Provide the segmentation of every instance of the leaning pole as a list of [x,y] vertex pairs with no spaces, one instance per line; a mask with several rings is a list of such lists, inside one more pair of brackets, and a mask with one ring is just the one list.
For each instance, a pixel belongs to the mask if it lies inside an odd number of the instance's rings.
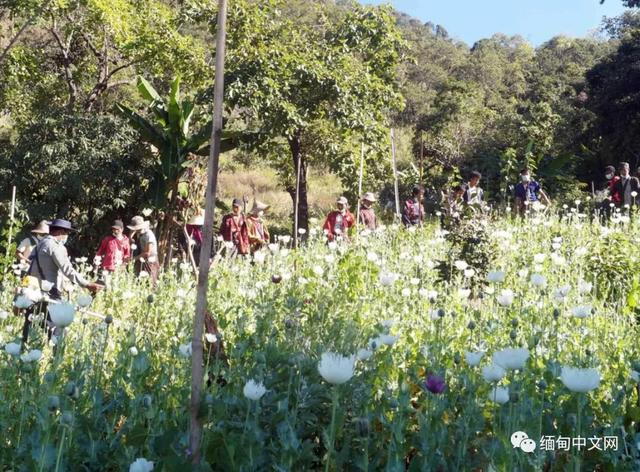
[[213,238],[213,227],[215,204],[223,122],[224,76],[226,29],[227,0],[219,0],[218,7],[216,50],[213,122],[210,151],[208,163],[205,213],[205,220],[197,286],[197,296],[193,327],[192,350],[192,375],[190,409],[190,447],[192,463],[197,464],[201,462],[201,449],[202,426],[199,416],[204,371],[203,366],[203,328],[207,301],[208,279]]

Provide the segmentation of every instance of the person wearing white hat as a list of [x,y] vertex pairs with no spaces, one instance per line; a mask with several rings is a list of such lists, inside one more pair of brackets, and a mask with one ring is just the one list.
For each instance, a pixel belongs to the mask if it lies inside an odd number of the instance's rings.
[[252,253],[260,249],[268,244],[270,240],[270,235],[267,227],[262,217],[266,211],[270,208],[270,206],[258,201],[254,201],[254,204],[249,215],[247,216],[246,221],[248,239],[250,247]]
[[131,240],[135,242],[135,250],[133,260],[135,263],[135,272],[139,275],[142,270],[146,271],[149,275],[153,286],[156,286],[159,273],[158,251],[157,242],[155,235],[151,230],[149,221],[145,221],[142,216],[134,216],[127,227],[131,232],[130,236]]
[[344,239],[348,239],[350,229],[355,226],[355,217],[348,211],[348,201],[343,195],[336,200],[337,209],[329,213],[323,226],[323,229],[329,241],[334,241],[338,236]]
[[371,192],[367,192],[362,196],[361,203],[359,212],[360,224],[364,225],[367,230],[374,231],[377,229],[377,220],[373,206],[376,201],[375,195]]
[[21,264],[30,264],[30,256],[33,250],[44,237],[49,234],[49,228],[47,220],[43,220],[30,231],[31,235],[20,242],[16,250],[16,257]]
[[187,243],[191,248],[191,253],[194,259],[195,265],[199,266],[200,253],[203,240],[203,234],[202,230],[204,223],[204,209],[200,209],[198,214],[193,216],[186,225],[186,235],[183,233],[180,238],[181,244],[186,253],[190,252]]
[[122,220],[115,220],[111,226],[111,234],[103,238],[94,258],[94,262],[96,266],[100,266],[102,270],[109,272],[114,272],[125,263],[128,262],[131,256],[131,251],[129,239],[123,233],[124,226]]

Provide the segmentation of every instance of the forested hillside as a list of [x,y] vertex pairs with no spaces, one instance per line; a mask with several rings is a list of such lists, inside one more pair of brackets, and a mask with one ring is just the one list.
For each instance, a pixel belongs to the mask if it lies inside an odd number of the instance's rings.
[[[531,167],[551,192],[568,200],[600,183],[603,165],[628,160],[634,170],[640,163],[638,156],[639,16],[633,8],[619,18],[604,19],[599,35],[587,38],[555,37],[536,48],[518,36],[493,35],[470,46],[450,38],[445,25],[427,24],[386,7],[364,7],[349,1],[290,1],[243,0],[230,3],[226,100],[226,128],[233,131],[233,150],[224,155],[222,198],[232,197],[235,187],[259,193],[259,184],[233,186],[233,176],[274,168],[267,185],[293,195],[297,160],[303,165],[302,220],[323,209],[316,201],[331,202],[314,184],[355,197],[362,144],[365,151],[365,187],[391,196],[390,129],[395,128],[402,190],[419,180],[434,190],[459,181],[473,168],[482,171],[489,200],[503,201],[523,164]],[[21,208],[33,219],[55,214],[94,224],[141,207],[171,204],[172,193],[158,190],[172,186],[188,202],[203,189],[200,151],[171,162],[116,106],[131,107],[156,128],[168,128],[150,113],[149,98],[137,91],[137,76],[144,78],[165,98],[175,78],[180,76],[180,97],[188,104],[184,139],[206,134],[211,108],[216,7],[213,1],[57,1],[5,0],[0,3],[1,46],[0,81],[0,185],[2,201],[9,200],[12,185],[16,185]],[[282,217],[291,216],[286,198],[278,197]],[[313,175],[335,176],[315,183]]]

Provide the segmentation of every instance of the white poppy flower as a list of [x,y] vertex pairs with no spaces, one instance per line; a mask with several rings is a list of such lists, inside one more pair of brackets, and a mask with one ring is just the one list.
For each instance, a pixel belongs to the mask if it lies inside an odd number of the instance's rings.
[[9,317],[9,313],[7,311],[1,310],[0,311],[0,320],[5,320]]
[[589,305],[586,305],[582,306],[577,306],[572,308],[572,313],[574,317],[581,319],[587,318],[587,317],[591,316],[592,312],[592,307]]
[[509,392],[508,388],[501,387],[495,386],[497,387],[493,388],[489,395],[489,399],[494,402],[500,404],[506,404],[509,400]]
[[496,298],[497,302],[502,306],[506,307],[510,306],[513,302],[515,296],[512,290],[508,289],[503,289],[500,294]]
[[495,364],[500,366],[505,369],[510,370],[522,370],[526,362],[530,355],[529,351],[524,348],[507,348],[493,353],[492,359]]
[[138,355],[138,350],[135,346],[131,346],[129,350],[130,355],[134,357]]
[[33,305],[33,303],[30,299],[25,296],[21,295],[20,295],[15,299],[14,304],[14,306],[19,309],[24,309],[28,308]]
[[483,367],[482,371],[482,375],[484,379],[488,382],[497,382],[501,380],[506,374],[506,370],[500,366],[495,364],[493,364]]
[[467,362],[470,366],[474,367],[479,365],[485,353],[481,351],[477,352],[473,352],[465,351],[465,358]]
[[75,309],[70,303],[64,302],[60,302],[62,303],[50,304],[48,306],[48,311],[52,322],[58,327],[63,328],[68,326],[74,321]]
[[490,283],[499,283],[503,282],[506,276],[506,273],[501,271],[492,271],[488,273],[487,277],[487,281]]
[[586,294],[590,293],[593,287],[593,284],[582,280],[581,279],[578,283],[578,292],[581,294]]
[[181,356],[186,358],[191,357],[192,353],[192,345],[190,341],[189,343],[182,345],[179,346],[179,352]]
[[[153,470],[154,466],[153,462],[147,460],[143,458],[138,458],[129,466],[129,472],[149,472]],[[143,212],[144,214],[144,209]]]
[[11,342],[12,343],[7,343],[5,346],[5,351],[9,354],[13,356],[18,356],[20,353],[21,348],[19,344]]
[[244,396],[250,400],[255,401],[259,400],[266,392],[266,389],[262,382],[257,382],[252,379],[247,382],[243,388],[243,392]]
[[394,284],[399,277],[398,275],[393,273],[388,272],[381,272],[379,276],[380,283],[384,286],[390,286]]
[[321,359],[318,365],[318,371],[325,381],[335,385],[342,384],[346,382],[352,378],[354,374],[355,361],[355,357],[346,357],[330,352],[326,352],[322,354]]
[[546,255],[542,253],[538,253],[534,255],[534,262],[538,264],[542,264],[545,260],[546,259]]
[[254,254],[253,258],[255,263],[260,264],[264,263],[264,262],[266,258],[266,252],[264,251],[256,251]]
[[356,355],[357,360],[362,361],[368,360],[373,354],[374,353],[370,350],[366,349],[359,349]]
[[211,333],[206,333],[205,336],[206,341],[212,344],[216,342],[217,342],[217,337],[215,334]]
[[585,369],[563,366],[561,372],[560,378],[564,385],[571,391],[576,392],[585,393],[597,388],[600,383],[601,377],[597,369],[591,368]]
[[462,260],[456,260],[454,263],[454,265],[458,270],[463,271],[468,268],[468,263]]
[[546,287],[547,281],[545,277],[540,274],[532,274],[530,280],[533,286],[534,286],[538,288],[542,288]]
[[84,307],[88,307],[91,303],[93,299],[91,295],[85,294],[83,294],[78,297],[76,301],[77,305],[84,308]]

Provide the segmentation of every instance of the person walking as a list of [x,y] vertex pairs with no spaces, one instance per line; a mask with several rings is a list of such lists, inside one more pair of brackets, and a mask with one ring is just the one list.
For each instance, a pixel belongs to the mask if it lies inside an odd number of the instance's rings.
[[31,261],[30,258],[32,252],[38,244],[49,232],[49,221],[43,220],[30,231],[30,236],[22,240],[18,245],[16,251],[16,258],[21,265],[29,265]]
[[134,268],[136,275],[140,275],[144,271],[149,275],[153,287],[156,287],[159,274],[158,248],[156,236],[150,228],[150,222],[144,220],[143,216],[134,216],[127,227],[131,232],[130,238],[135,244],[135,250],[133,258],[134,264]]
[[323,230],[329,241],[334,241],[338,236],[348,241],[349,235],[349,230],[355,226],[355,218],[353,214],[348,211],[348,201],[343,195],[336,200],[336,210],[329,213],[323,226]]
[[366,229],[370,231],[376,231],[377,227],[377,220],[373,206],[376,201],[375,195],[371,192],[367,192],[362,196],[359,212],[359,223],[365,226]]
[[[29,275],[36,278],[39,282],[41,287],[49,285],[48,298],[54,302],[62,299],[64,279],[68,280],[73,284],[87,289],[94,294],[104,286],[88,280],[73,268],[65,245],[71,232],[76,232],[69,221],[62,219],[54,219],[49,226],[49,234],[40,241],[34,250],[31,265],[29,271]],[[27,342],[32,315],[38,312],[43,313],[47,312],[46,325],[49,339],[55,330],[47,310],[48,302],[38,302],[24,312],[25,318],[22,331],[22,341],[23,345]]]
[[405,227],[413,227],[422,225],[424,220],[425,212],[423,203],[425,191],[421,185],[415,185],[412,190],[412,198],[405,202],[402,214],[402,221]]
[[637,200],[640,188],[640,182],[637,177],[630,176],[630,168],[629,164],[625,162],[621,162],[618,168],[620,176],[618,180],[613,186],[613,192],[619,195],[618,207],[629,209],[636,205]]
[[249,240],[247,226],[242,209],[243,205],[241,199],[234,199],[232,203],[232,211],[223,217],[219,232],[225,242],[233,244],[233,248],[230,252],[231,256],[240,255],[244,255],[249,253]]
[[204,214],[204,210],[200,209],[198,214],[191,217],[182,231],[180,239],[183,250],[188,256],[190,252],[196,266],[199,267],[200,257],[200,253],[202,248],[203,238]]
[[269,232],[266,224],[263,219],[265,212],[269,210],[270,206],[259,201],[255,201],[249,215],[247,216],[246,221],[247,234],[250,250],[252,254],[259,250],[268,244],[270,240]]
[[515,201],[515,210],[520,214],[524,214],[529,204],[534,206],[540,203],[542,198],[547,206],[548,206],[552,203],[546,193],[542,190],[541,185],[533,179],[528,168],[523,168],[520,173],[521,181],[516,186],[514,191]]
[[122,220],[115,220],[111,227],[111,234],[104,237],[95,255],[94,261],[104,272],[113,273],[129,261],[131,257],[131,249],[128,237],[123,234],[124,226]]
[[479,185],[482,176],[480,172],[474,170],[471,174],[469,181],[464,192],[463,199],[466,204],[471,205],[479,205],[483,204],[484,200],[484,194],[483,190]]

